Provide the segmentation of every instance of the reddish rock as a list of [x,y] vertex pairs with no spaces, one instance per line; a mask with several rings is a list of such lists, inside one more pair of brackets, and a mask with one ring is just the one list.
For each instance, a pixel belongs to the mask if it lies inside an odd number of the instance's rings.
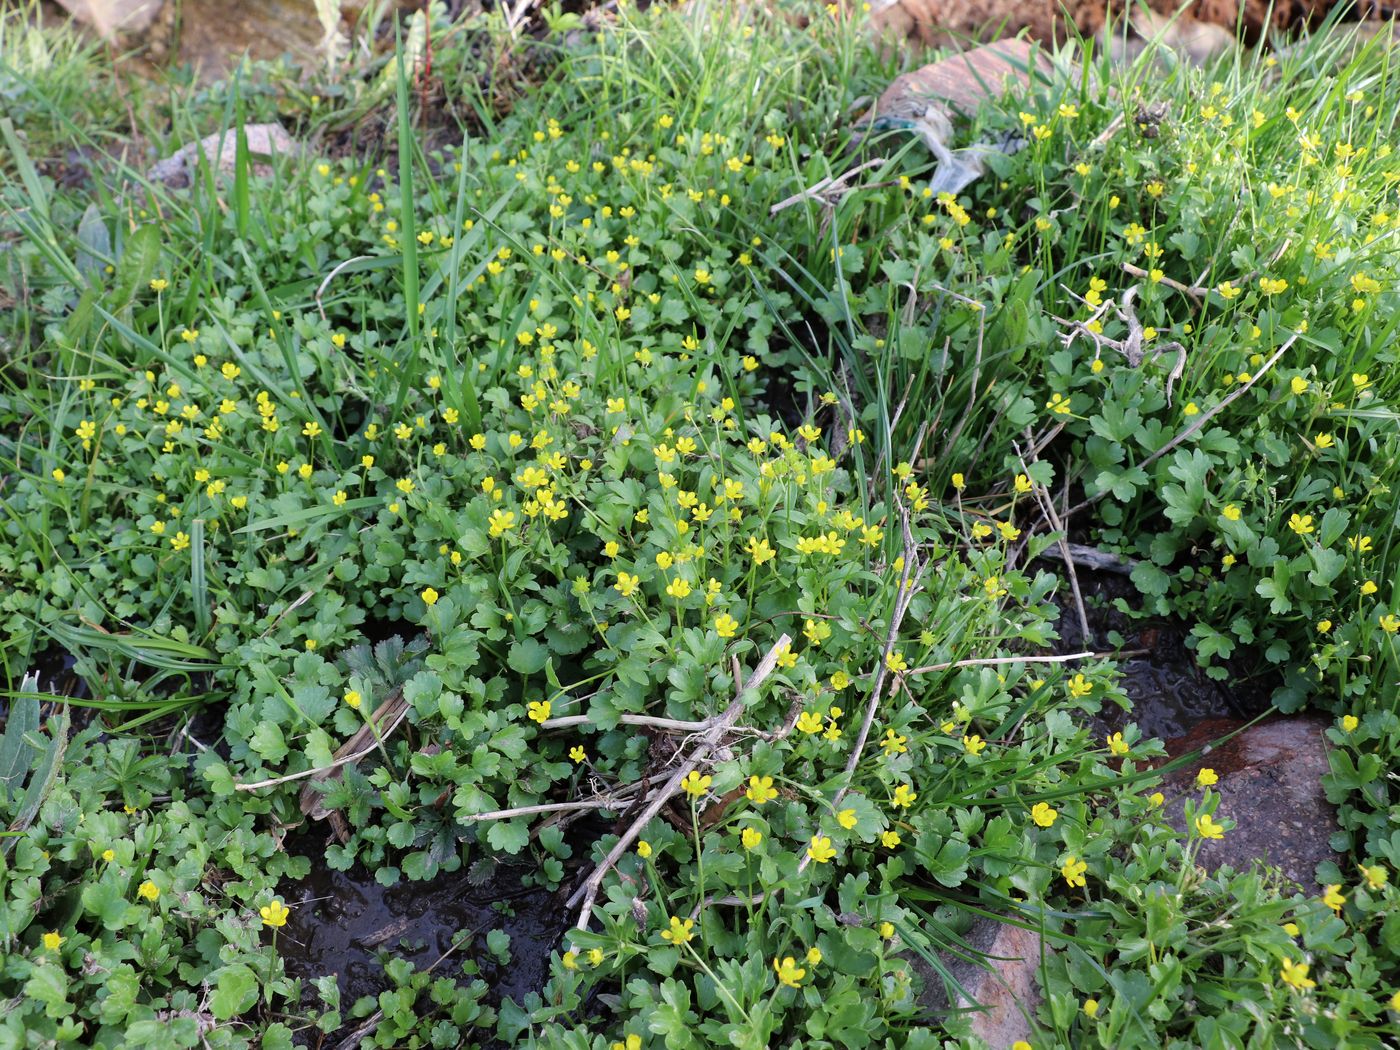
[[1206,746],[1211,749],[1194,762],[1166,776],[1160,789],[1167,796],[1166,813],[1174,827],[1185,829],[1184,803],[1187,798],[1199,799],[1203,791],[1194,782],[1200,768],[1212,768],[1220,780],[1210,789],[1220,795],[1215,819],[1229,818],[1237,824],[1221,839],[1202,842],[1197,861],[1211,872],[1224,864],[1243,871],[1256,860],[1264,861],[1307,890],[1316,888],[1315,868],[1324,861],[1341,859],[1331,848],[1328,839],[1338,828],[1335,809],[1325,798],[1320,779],[1329,771],[1326,720],[1309,716],[1277,717],[1245,729],[1216,748],[1210,744],[1247,723],[1227,719],[1206,720],[1188,734],[1167,743],[1168,757],[1175,758]]
[[948,987],[939,973],[913,952],[907,959],[924,984],[918,1002],[929,1012],[940,1016],[951,1010],[965,1012],[970,1021],[971,1033],[991,1047],[1010,1047],[1017,1041],[1035,1042],[1034,1016],[1042,999],[1037,974],[1045,948],[1037,932],[989,919],[978,919],[964,938],[977,957],[975,962],[949,952],[941,953],[941,963],[955,979],[959,987]]

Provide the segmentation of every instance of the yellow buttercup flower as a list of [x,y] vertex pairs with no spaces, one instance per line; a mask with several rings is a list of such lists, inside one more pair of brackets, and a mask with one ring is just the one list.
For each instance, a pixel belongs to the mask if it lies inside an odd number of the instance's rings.
[[57,951],[65,941],[65,938],[55,931],[43,933],[42,938],[43,947],[49,951]]
[[712,777],[708,775],[700,775],[696,770],[691,770],[681,782],[682,789],[692,798],[698,799],[707,793],[712,783]]
[[260,908],[259,913],[264,925],[273,928],[279,928],[285,925],[290,912],[281,899],[275,899],[267,905]]
[[678,917],[673,915],[669,921],[669,928],[661,932],[662,939],[676,946],[684,945],[693,939],[694,935],[692,931],[695,923],[693,919],[682,920]]
[[150,880],[146,880],[141,883],[138,888],[138,896],[151,902],[156,901],[159,897],[161,892],[158,886]]
[[1316,982],[1308,977],[1309,965],[1288,959],[1282,961],[1280,976],[1284,983],[1299,991],[1311,989],[1316,986]]
[[762,842],[763,836],[758,830],[752,827],[745,827],[741,833],[740,838],[742,846],[746,850],[753,850]]
[[1340,884],[1329,884],[1324,887],[1322,898],[1323,903],[1335,912],[1339,914],[1346,901],[1345,895],[1340,892]]
[[748,800],[757,805],[762,805],[778,797],[778,791],[773,786],[773,778],[769,776],[760,776],[754,775],[749,778],[748,786],[745,793]]
[[812,860],[818,863],[827,863],[837,855],[829,838],[818,834],[813,836],[807,850],[807,856]]
[[1039,802],[1032,807],[1031,814],[1033,822],[1042,828],[1050,828],[1055,822],[1059,812],[1044,802]]
[[1201,788],[1212,786],[1218,782],[1218,776],[1212,768],[1207,767],[1201,769],[1196,776],[1196,785]]
[[1071,888],[1088,886],[1085,874],[1088,864],[1071,854],[1066,859],[1061,866],[1061,873],[1066,882]]
[[772,964],[780,984],[787,987],[798,988],[806,972],[805,968],[798,966],[794,957],[788,956],[780,960],[775,957]]
[[1195,818],[1194,825],[1196,832],[1204,839],[1224,839],[1224,830],[1223,826],[1214,822],[1210,814],[1201,814]]
[[550,717],[551,702],[547,700],[543,701],[532,701],[527,704],[527,714],[529,719],[542,725]]

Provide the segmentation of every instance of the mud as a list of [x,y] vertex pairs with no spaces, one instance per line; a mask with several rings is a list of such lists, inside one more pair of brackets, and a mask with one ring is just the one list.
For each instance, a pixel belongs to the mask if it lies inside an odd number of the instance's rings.
[[[304,1003],[310,1007],[317,1001],[310,980],[332,974],[338,977],[344,1008],[360,996],[377,994],[386,987],[380,959],[401,956],[422,970],[430,967],[447,952],[459,932],[475,932],[473,937],[433,971],[440,976],[464,977],[464,964],[473,963],[489,988],[488,1001],[516,1000],[543,987],[548,977],[550,957],[571,921],[559,894],[521,887],[521,868],[502,868],[482,883],[474,885],[466,870],[442,874],[428,882],[403,881],[389,889],[379,885],[371,872],[358,865],[344,873],[327,867],[323,858],[324,836],[319,831],[302,837],[291,850],[312,860],[312,870],[304,881],[284,887],[284,897],[292,913],[277,942],[289,976],[304,980]],[[487,950],[486,934],[497,928],[510,935],[509,961],[502,963]]]
[[1107,572],[1078,571],[1091,637],[1085,640],[1067,583],[1059,596],[1061,615],[1057,624],[1060,637],[1056,652],[1123,650],[1135,654],[1119,660],[1120,684],[1134,704],[1129,712],[1108,704],[1093,722],[1105,732],[1116,732],[1135,721],[1145,736],[1170,740],[1188,735],[1200,722],[1212,719],[1249,719],[1268,709],[1276,675],[1255,667],[1248,654],[1228,664],[1229,675],[1224,682],[1209,677],[1196,663],[1194,652],[1185,645],[1191,630],[1183,620],[1135,617],[1131,611],[1139,607],[1139,594],[1129,579]]

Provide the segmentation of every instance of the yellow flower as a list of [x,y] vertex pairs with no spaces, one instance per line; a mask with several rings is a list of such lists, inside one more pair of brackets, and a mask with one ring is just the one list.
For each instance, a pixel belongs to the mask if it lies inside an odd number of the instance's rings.
[[623,597],[629,597],[636,591],[640,581],[638,576],[629,574],[621,570],[618,574],[618,579],[614,587]]
[[789,956],[780,960],[775,957],[773,961],[773,967],[777,976],[779,983],[787,987],[796,988],[800,987],[800,983],[806,973],[805,968],[799,967],[793,957]]
[[160,889],[150,879],[142,882],[138,888],[138,896],[152,902],[156,901],[160,895]]
[[65,938],[55,931],[43,933],[42,938],[43,947],[49,951],[57,951],[65,941]]
[[637,846],[636,850],[639,856],[643,859],[647,859],[651,857],[654,851],[651,845],[645,840],[639,840]]
[[807,961],[810,966],[817,966],[822,962],[823,956],[821,951],[818,947],[814,946],[807,951]]
[[885,663],[888,670],[892,672],[897,673],[907,670],[908,665],[902,654],[896,650],[892,650],[885,656]]
[[1400,1013],[1400,990],[1397,990],[1391,997],[1389,1001],[1389,1008],[1393,1011]]
[[420,596],[425,605],[431,607],[439,600],[439,594],[433,587],[427,587],[421,592]]
[[1382,889],[1388,882],[1388,870],[1381,865],[1367,866],[1358,866],[1361,873],[1369,888],[1374,891]]
[[1316,982],[1308,977],[1309,965],[1286,959],[1282,963],[1280,974],[1282,981],[1296,990],[1307,990],[1315,987]]
[[712,777],[708,775],[700,775],[696,770],[691,770],[681,782],[682,789],[692,798],[699,798],[708,792],[712,782]]
[[542,725],[550,717],[551,703],[548,699],[544,701],[532,701],[527,704],[527,710],[528,718]]
[[1214,822],[1210,814],[1201,814],[1195,818],[1194,825],[1196,832],[1204,839],[1224,839],[1224,830],[1223,826]]
[[851,830],[857,825],[858,819],[854,809],[848,808],[842,810],[837,813],[837,819],[842,828],[846,830]]
[[962,744],[966,752],[974,757],[978,755],[985,749],[986,744],[979,735],[964,735],[962,738]]
[[1050,828],[1056,821],[1059,812],[1044,802],[1039,802],[1033,806],[1031,812],[1032,819],[1039,827]]
[[1087,869],[1087,863],[1070,854],[1061,866],[1061,874],[1071,888],[1088,886],[1084,876]]
[[1085,1015],[1090,1019],[1094,1019],[1099,1011],[1099,1002],[1093,998],[1089,998],[1084,1001],[1082,1008]]
[[821,730],[823,723],[823,716],[817,712],[804,711],[797,719],[796,728],[803,733],[812,734]]
[[268,927],[279,928],[285,925],[290,912],[281,899],[275,899],[267,905],[262,907],[259,911],[263,924]]
[[1400,616],[1393,614],[1384,614],[1379,617],[1379,625],[1385,633],[1394,634],[1400,631]]
[[179,551],[186,549],[190,546],[190,538],[184,531],[177,531],[176,536],[170,538],[170,542],[173,549]]
[[741,833],[740,839],[742,845],[745,850],[754,850],[762,841],[763,836],[758,830],[752,827],[745,827]]
[[832,847],[831,840],[827,837],[818,834],[813,836],[807,850],[807,857],[818,863],[826,863],[836,856],[836,851]]
[[719,637],[725,639],[732,638],[736,635],[739,624],[733,617],[726,613],[718,615],[714,621],[714,628]]
[[1340,892],[1340,884],[1329,884],[1324,887],[1322,898],[1323,903],[1335,912],[1339,914],[1346,900],[1345,895]]
[[1300,395],[1306,392],[1310,385],[1309,380],[1301,376],[1296,376],[1291,379],[1290,386],[1291,390],[1294,395]]
[[576,763],[583,763],[586,759],[586,750],[580,745],[576,745],[569,750],[569,757]]
[[115,851],[109,848],[103,851],[101,858],[104,862],[111,863],[115,858]]
[[666,594],[679,600],[686,598],[691,592],[692,588],[690,583],[682,577],[676,577],[668,583],[666,590]]
[[1080,698],[1088,695],[1093,689],[1093,683],[1081,673],[1073,676],[1067,684],[1067,689],[1071,697]]
[[1116,732],[1106,737],[1106,742],[1111,754],[1117,757],[1122,757],[1128,755],[1130,751],[1130,747],[1123,739],[1121,732]]
[[1377,593],[1378,587],[1374,580],[1369,579],[1364,581],[1360,588],[1362,595],[1367,596]]
[[1359,720],[1356,716],[1350,715],[1345,715],[1341,721],[1341,727],[1344,732],[1349,733],[1353,732],[1359,727]]
[[899,846],[901,841],[901,837],[897,831],[889,830],[882,833],[881,838],[882,845],[888,849],[893,849]]
[[773,778],[769,776],[755,776],[749,778],[748,786],[745,793],[748,800],[757,805],[762,805],[778,797],[778,791],[773,786]]
[[1155,807],[1159,807],[1163,805],[1166,797],[1160,792],[1154,792],[1149,798],[1148,800],[1151,805]]
[[746,550],[750,555],[755,565],[761,565],[775,556],[776,552],[771,546],[766,538],[750,537],[746,545]]
[[882,939],[889,940],[893,938],[896,932],[893,924],[887,920],[879,924],[878,931]]
[[362,700],[361,694],[357,690],[351,689],[347,689],[343,695],[344,702],[353,709],[357,709],[361,706]]
[[567,969],[572,970],[577,968],[577,952],[570,950],[563,953],[561,960],[562,965]]
[[163,278],[156,278],[149,281],[149,287],[157,293],[162,292],[169,287],[169,282]]
[[1234,521],[1240,520],[1241,516],[1241,511],[1239,507],[1232,503],[1227,503],[1222,510],[1222,514],[1227,520]]
[[1218,776],[1212,768],[1207,767],[1201,769],[1196,776],[1196,785],[1201,788],[1212,786],[1218,782]]
[[694,925],[694,919],[681,920],[678,916],[670,916],[669,928],[661,932],[662,939],[674,945],[679,946],[687,943],[695,937],[692,932]]
[[1295,513],[1290,516],[1288,523],[1289,528],[1300,536],[1315,532],[1312,515],[1300,515]]
[[894,789],[891,799],[891,804],[896,808],[908,808],[918,797],[909,784],[898,784]]
[[894,729],[887,729],[885,737],[881,742],[881,747],[885,750],[885,754],[890,757],[907,752],[907,737],[896,733]]

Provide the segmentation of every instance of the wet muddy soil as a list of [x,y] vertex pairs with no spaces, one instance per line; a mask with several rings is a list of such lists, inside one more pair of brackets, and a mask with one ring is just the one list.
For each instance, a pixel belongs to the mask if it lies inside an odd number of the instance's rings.
[[[428,882],[403,881],[388,889],[377,884],[373,873],[358,865],[346,872],[331,870],[322,857],[325,838],[320,833],[304,835],[292,847],[292,852],[311,858],[311,872],[305,880],[283,888],[292,914],[277,943],[289,976],[304,980],[307,1006],[316,996],[309,983],[316,977],[336,975],[346,1008],[358,997],[380,993],[385,987],[381,959],[397,956],[426,970],[447,953],[460,933],[474,933],[469,943],[455,951],[433,972],[442,976],[464,977],[464,964],[475,964],[476,974],[489,985],[489,1001],[517,1000],[545,985],[551,955],[571,921],[559,893],[521,887],[522,868],[503,868],[485,881],[473,881],[466,870],[442,874]],[[496,928],[511,936],[507,956],[496,956],[488,949],[486,935]]]
[[1249,719],[1268,709],[1276,677],[1251,667],[1248,655],[1230,664],[1227,681],[1211,679],[1196,663],[1194,652],[1185,645],[1191,631],[1185,621],[1135,617],[1128,611],[1139,607],[1140,600],[1135,585],[1122,575],[1079,569],[1078,574],[1091,634],[1086,642],[1067,583],[1058,598],[1060,607],[1058,652],[1109,651],[1121,648],[1126,654],[1119,662],[1120,684],[1133,703],[1133,711],[1127,712],[1108,704],[1094,721],[1105,732],[1119,731],[1130,722],[1136,722],[1144,736],[1171,740],[1188,735],[1200,722],[1212,719]]

